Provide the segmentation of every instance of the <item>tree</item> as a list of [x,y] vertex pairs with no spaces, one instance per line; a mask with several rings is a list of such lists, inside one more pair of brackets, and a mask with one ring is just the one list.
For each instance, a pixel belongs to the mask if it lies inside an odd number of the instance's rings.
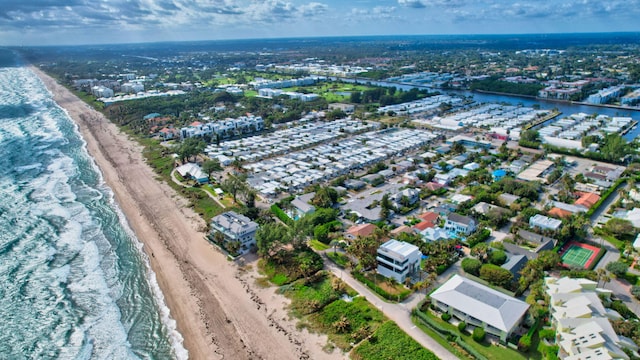
[[292,237],[291,230],[283,224],[273,222],[275,223],[268,223],[260,226],[255,235],[259,256],[268,256],[283,246],[291,242]]
[[534,260],[539,263],[543,271],[554,269],[556,267],[561,263],[561,259],[560,255],[556,252],[551,250],[544,250],[539,253],[538,258]]
[[632,237],[636,235],[637,231],[629,220],[616,218],[612,218],[605,224],[604,229],[611,234],[616,237]]
[[464,153],[466,150],[465,146],[460,142],[456,142],[452,145],[451,150],[451,152],[456,155]]
[[186,138],[179,147],[177,152],[183,163],[191,157],[196,156],[204,151],[206,144],[201,140],[197,138]]
[[205,172],[208,176],[209,180],[211,180],[211,174],[214,172],[223,170],[222,169],[220,162],[216,159],[210,159],[203,162],[202,167],[203,172]]
[[389,195],[385,193],[382,198],[380,204],[381,207],[380,216],[383,220],[387,219],[389,217],[392,206],[392,204],[389,198]]
[[496,265],[490,264],[484,264],[480,269],[480,278],[494,285],[505,287],[509,285],[513,279],[513,274],[507,270],[500,267]]
[[640,286],[634,285],[633,285],[630,290],[631,294],[637,298],[639,301],[640,299]]
[[617,277],[623,277],[626,273],[629,267],[626,263],[615,261],[617,262],[611,262],[606,265],[606,269]]
[[495,207],[488,210],[485,216],[487,220],[488,225],[496,229],[500,228],[508,222],[511,214],[510,215],[510,211]]
[[380,245],[381,245],[381,241],[375,236],[368,236],[364,237],[359,237],[351,243],[351,246],[346,250],[353,255],[358,259],[360,267],[365,270],[373,267],[376,263],[376,259],[377,251]]
[[311,200],[311,204],[317,207],[324,208],[329,208],[333,206],[336,202],[338,198],[338,194],[336,190],[330,187],[320,187],[316,192],[314,196]]
[[479,276],[482,263],[480,260],[473,258],[466,258],[462,260],[461,265],[464,271],[475,276]]
[[246,179],[245,176],[236,176],[229,174],[229,176],[221,183],[221,187],[226,191],[232,195],[234,202],[237,202],[237,195],[241,192],[246,190],[247,186],[245,182]]
[[472,336],[473,340],[477,342],[481,342],[483,341],[485,337],[485,333],[484,329],[480,327],[476,327],[473,331]]
[[470,251],[470,255],[475,257],[479,260],[483,262],[485,261],[489,251],[489,247],[486,243],[482,242],[484,243],[479,243],[474,246]]
[[497,265],[499,266],[504,264],[507,260],[507,256],[505,252],[501,250],[492,250],[489,256],[489,262],[492,264]]

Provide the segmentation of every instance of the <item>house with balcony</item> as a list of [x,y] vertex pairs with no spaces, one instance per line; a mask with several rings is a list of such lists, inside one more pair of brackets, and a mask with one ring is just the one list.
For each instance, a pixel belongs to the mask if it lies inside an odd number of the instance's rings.
[[475,220],[469,217],[465,216],[455,213],[450,213],[447,217],[445,224],[445,230],[455,234],[461,233],[465,235],[469,235],[476,230],[476,224]]
[[400,283],[404,283],[405,279],[410,276],[416,274],[420,271],[420,263],[422,254],[417,246],[392,239],[384,243],[378,248],[376,257],[377,263],[377,269],[378,273],[386,277],[394,279]]
[[258,229],[258,224],[252,221],[247,217],[233,211],[229,211],[213,217],[211,221],[211,233],[214,234],[218,232],[224,235],[224,243],[239,242],[240,246],[239,253],[244,254],[249,252],[252,246],[256,245],[255,234]]
[[430,295],[432,304],[441,310],[474,327],[482,327],[486,332],[499,338],[502,343],[506,343],[507,339],[518,327],[526,316],[529,305],[522,301],[469,279],[456,274]]

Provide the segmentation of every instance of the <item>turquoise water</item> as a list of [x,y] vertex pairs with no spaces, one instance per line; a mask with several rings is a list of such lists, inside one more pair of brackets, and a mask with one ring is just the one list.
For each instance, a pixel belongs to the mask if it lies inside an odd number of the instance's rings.
[[132,233],[103,180],[74,124],[63,110],[54,103],[50,94],[34,73],[24,67],[9,66],[8,55],[0,50],[0,304],[0,359],[164,359],[187,358],[181,336],[176,330],[141,245]]

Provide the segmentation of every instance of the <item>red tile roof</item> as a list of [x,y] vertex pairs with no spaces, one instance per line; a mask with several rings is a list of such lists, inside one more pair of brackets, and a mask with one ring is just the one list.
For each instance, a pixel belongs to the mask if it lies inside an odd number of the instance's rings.
[[581,205],[587,208],[588,209],[590,208],[596,203],[600,200],[600,196],[596,194],[588,192],[584,192],[580,193],[581,197],[575,201],[576,206],[577,205]]
[[428,211],[424,213],[417,216],[424,221],[428,221],[434,223],[435,223],[439,217],[439,214],[436,213],[431,211]]
[[362,237],[371,235],[373,232],[377,227],[376,225],[370,224],[365,224],[355,225],[347,230],[347,234],[351,235],[354,237],[362,236]]
[[419,223],[415,225],[414,224],[414,228],[420,231],[423,231],[428,228],[432,228],[435,227],[435,224],[429,221],[423,221]]
[[572,214],[570,211],[558,208],[559,207],[553,207],[547,214],[558,218],[562,218],[571,216]]

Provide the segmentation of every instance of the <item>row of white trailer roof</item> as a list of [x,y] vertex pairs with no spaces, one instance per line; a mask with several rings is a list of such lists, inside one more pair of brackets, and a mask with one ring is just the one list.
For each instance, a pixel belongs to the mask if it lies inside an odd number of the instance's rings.
[[206,147],[205,152],[209,157],[220,159],[224,157],[237,157],[246,162],[253,162],[270,157],[287,153],[305,148],[343,136],[350,133],[373,130],[379,127],[378,123],[373,122],[367,123],[358,120],[342,119],[331,122],[310,122],[303,125],[281,130],[266,134],[249,137],[237,140],[223,142],[219,145],[212,144]]
[[426,144],[434,139],[436,135],[426,131],[410,129],[392,129],[366,133],[343,141],[322,145],[274,158],[243,166],[252,173],[248,181],[260,193],[267,196],[272,196],[283,190],[291,192],[299,190],[314,183],[325,181],[345,174],[354,169],[360,169],[391,157],[408,150],[417,148]]

